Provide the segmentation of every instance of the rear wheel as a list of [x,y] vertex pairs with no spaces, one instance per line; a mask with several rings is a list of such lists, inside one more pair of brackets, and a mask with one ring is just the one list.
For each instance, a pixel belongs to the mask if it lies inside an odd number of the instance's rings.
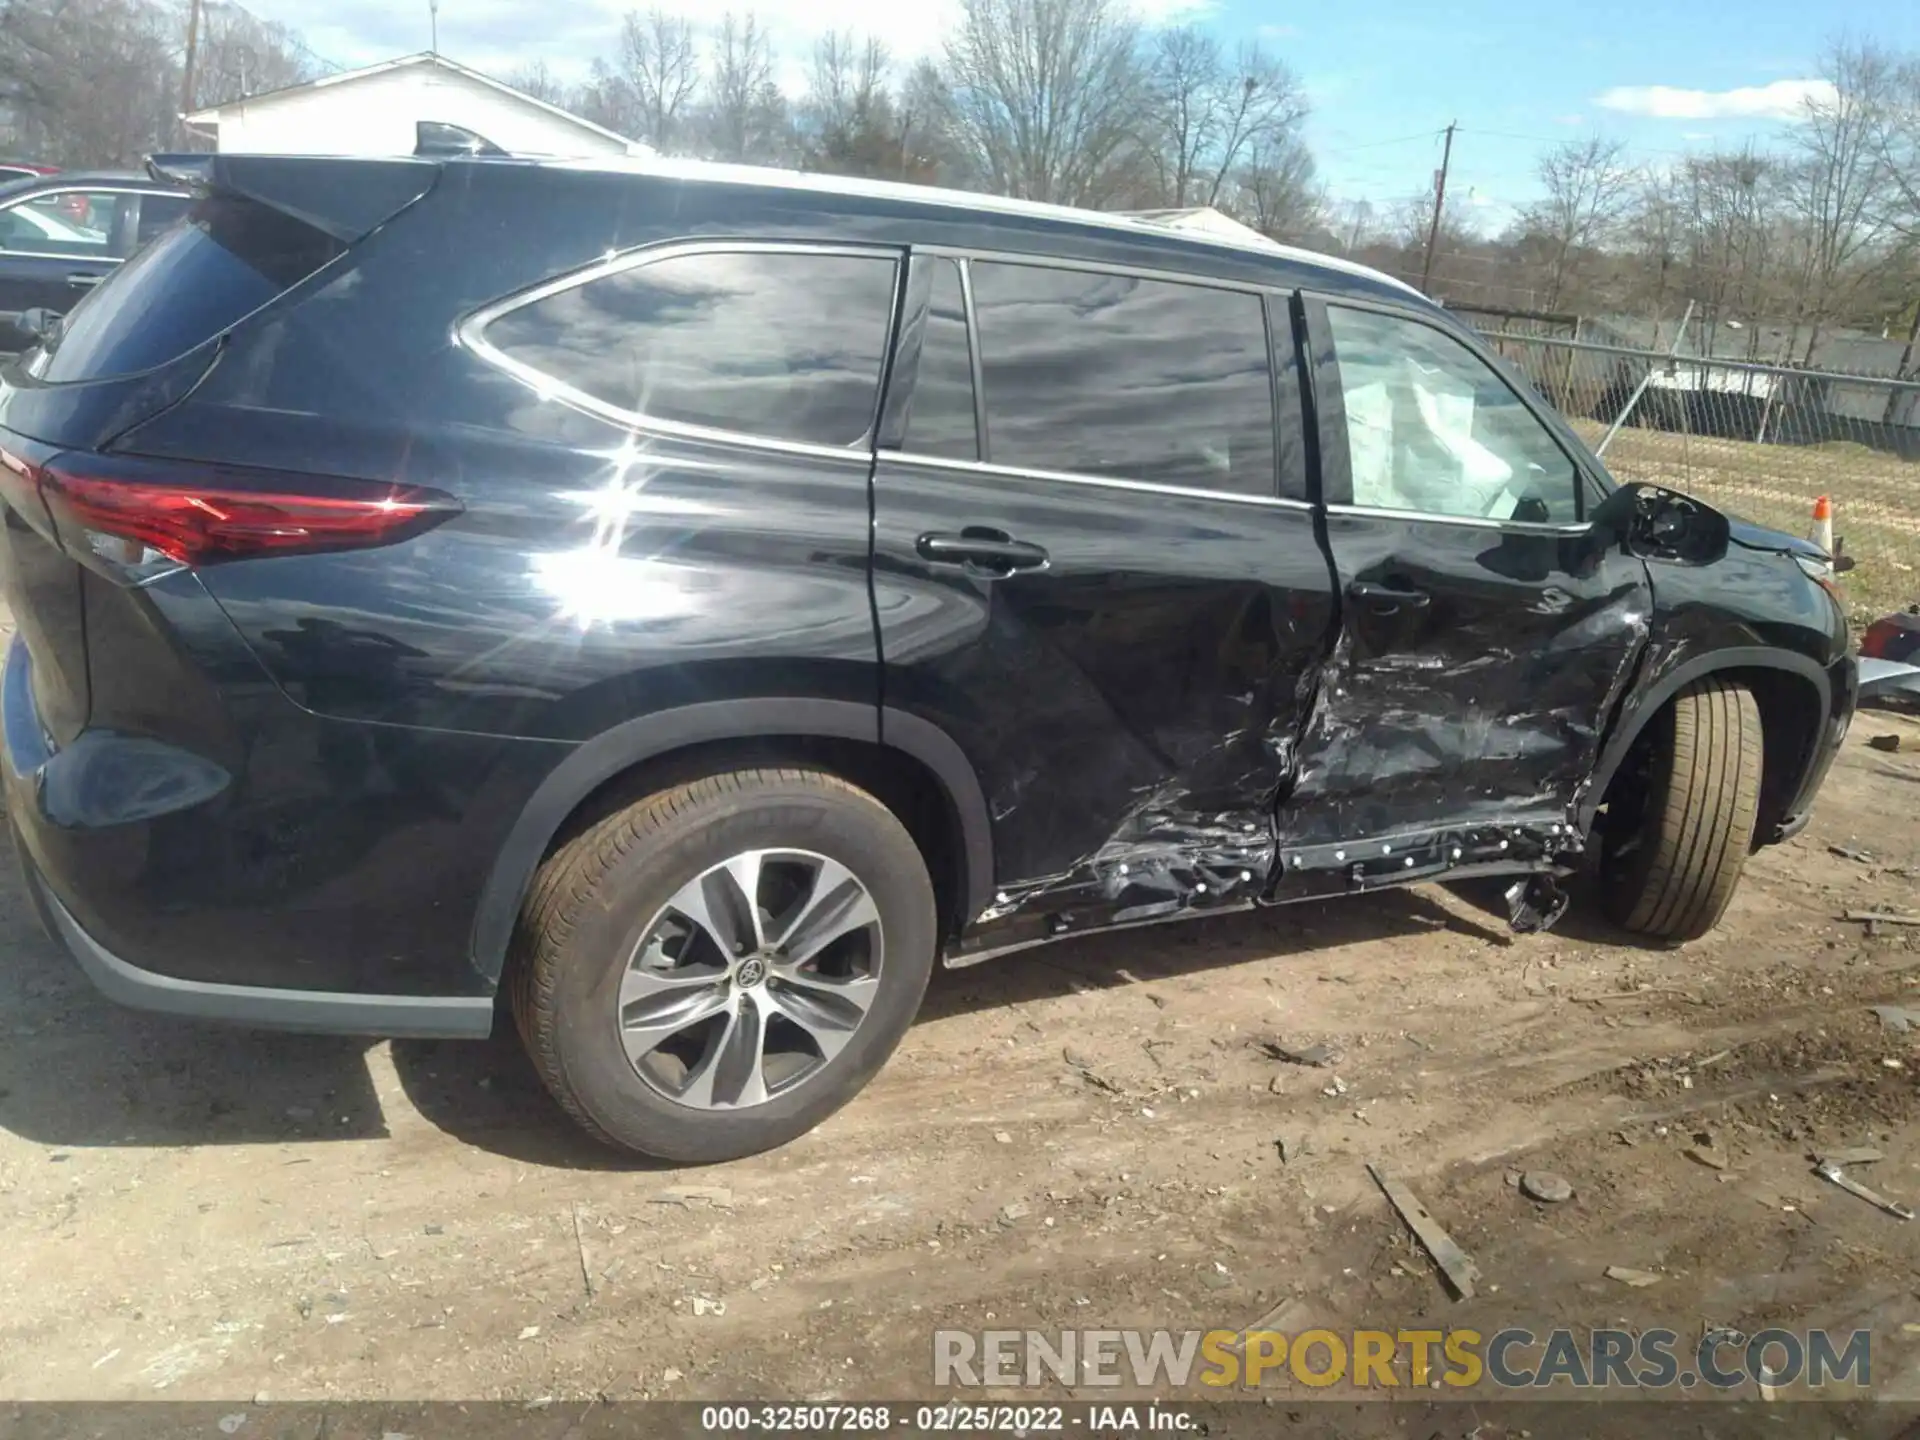
[[937,928],[931,883],[913,838],[880,801],[831,775],[808,770],[762,769],[726,773],[664,791],[611,816],[564,845],[542,867],[521,918],[514,961],[514,1008],[523,1039],[547,1087],[576,1121],[607,1142],[678,1162],[715,1162],[772,1148],[806,1132],[852,1098],[889,1057],[914,1016],[932,968]]
[[1635,755],[1613,784],[1604,836],[1602,895],[1609,918],[1630,931],[1673,941],[1696,939],[1716,926],[1735,892],[1755,829],[1763,766],[1762,725],[1753,693],[1733,681],[1707,679],[1685,688],[1638,742]]

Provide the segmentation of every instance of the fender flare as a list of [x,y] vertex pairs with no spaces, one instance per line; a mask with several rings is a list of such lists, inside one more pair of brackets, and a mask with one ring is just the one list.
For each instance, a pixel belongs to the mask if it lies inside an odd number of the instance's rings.
[[1824,733],[1833,708],[1828,673],[1812,659],[1796,652],[1762,647],[1731,647],[1712,651],[1683,663],[1639,695],[1635,710],[1608,737],[1581,803],[1578,818],[1582,831],[1589,831],[1613,777],[1642,731],[1683,687],[1717,672],[1740,669],[1770,669],[1796,675],[1810,682],[1819,698],[1821,711],[1815,737]]
[[753,738],[808,737],[852,740],[900,751],[927,767],[944,790],[959,825],[964,867],[963,896],[970,917],[990,904],[994,873],[989,812],[979,779],[957,743],[935,724],[898,710],[845,701],[795,698],[765,698],[699,703],[627,720],[581,744],[544,779],[524,806],[497,853],[475,913],[470,949],[472,966],[488,983],[498,983],[515,922],[534,873],[556,834],[581,802],[606,782],[648,760],[694,744]]

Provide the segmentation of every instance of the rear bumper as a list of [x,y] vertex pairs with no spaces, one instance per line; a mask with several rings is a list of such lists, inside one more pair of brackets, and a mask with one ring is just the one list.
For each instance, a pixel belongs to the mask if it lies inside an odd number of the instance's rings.
[[146,971],[110,953],[87,934],[47,886],[20,845],[21,866],[42,921],[105,997],[131,1007],[189,1018],[233,1023],[257,1028],[317,1033],[426,1038],[485,1038],[491,1031],[495,1003],[488,997],[425,997],[290,990],[186,980]]
[[486,1036],[492,1028],[495,984],[472,966],[471,917],[502,830],[562,747],[321,720],[264,686],[236,701],[238,741],[207,754],[153,737],[95,725],[58,741],[39,714],[33,658],[17,638],[7,652],[0,688],[0,775],[8,819],[41,921],[109,998],[148,1010],[269,1028],[395,1036]]

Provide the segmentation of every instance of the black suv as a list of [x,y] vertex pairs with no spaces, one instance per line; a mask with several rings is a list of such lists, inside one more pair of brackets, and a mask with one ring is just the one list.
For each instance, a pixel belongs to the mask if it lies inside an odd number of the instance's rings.
[[20,627],[4,668],[7,806],[44,920],[109,996],[153,1009],[268,1026],[397,1035],[486,1036],[504,990],[538,1069],[566,1109],[607,1141],[683,1161],[739,1156],[798,1136],[860,1090],[909,1026],[932,968],[1093,930],[1454,877],[1506,875],[1516,924],[1548,924],[1563,904],[1555,881],[1590,861],[1613,917],[1649,937],[1697,937],[1721,916],[1748,850],[1800,827],[1853,708],[1854,669],[1821,552],[1659,489],[1615,485],[1567,426],[1445,312],[1383,275],[1278,247],[1234,246],[1125,219],[936,191],[702,166],[204,156],[154,162],[198,196],[188,221],[141,250],[0,385],[6,587]]

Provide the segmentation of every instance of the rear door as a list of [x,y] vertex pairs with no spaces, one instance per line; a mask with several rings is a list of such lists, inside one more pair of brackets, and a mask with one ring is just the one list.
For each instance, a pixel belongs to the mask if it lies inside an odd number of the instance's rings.
[[1337,891],[1484,863],[1540,862],[1575,846],[1574,811],[1594,766],[1602,733],[1648,635],[1651,595],[1644,564],[1594,538],[1584,516],[1595,485],[1578,445],[1476,347],[1429,313],[1351,301],[1309,298],[1304,306],[1310,337],[1329,542],[1341,594],[1340,632],[1301,751],[1299,780],[1279,811],[1283,895]]
[[1307,499],[1296,360],[1285,295],[1174,276],[1030,257],[916,252],[876,467],[874,592],[888,707],[936,724],[958,743],[982,781],[992,820],[999,897],[988,919],[1010,916],[1041,934],[1249,901],[1261,891],[1272,855],[1271,812],[1305,708],[1303,682],[1321,657],[1332,616],[1330,578]]
[[136,192],[80,187],[35,192],[0,209],[0,352],[27,349],[35,339],[17,323],[18,312],[37,307],[64,315],[119,264],[126,247],[117,243],[124,218],[134,218],[141,197]]

